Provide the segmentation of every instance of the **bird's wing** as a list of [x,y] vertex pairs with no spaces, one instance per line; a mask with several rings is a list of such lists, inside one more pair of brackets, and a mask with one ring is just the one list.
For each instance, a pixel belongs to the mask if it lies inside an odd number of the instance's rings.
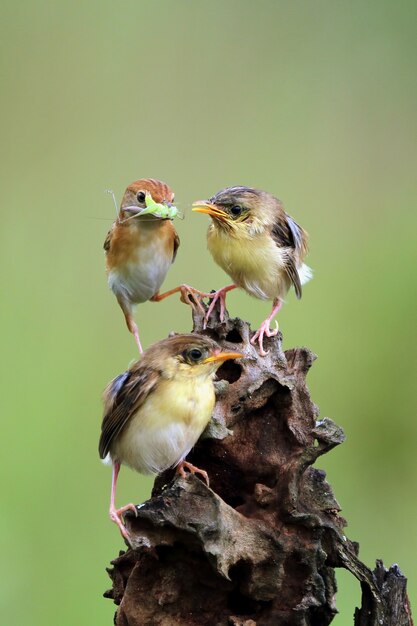
[[294,287],[297,299],[300,299],[302,295],[302,288],[300,278],[296,267],[294,258],[288,254],[285,260],[285,270],[292,283]]
[[107,234],[106,238],[103,245],[104,250],[107,252],[109,251],[111,245],[111,241],[113,232],[113,229],[111,229]]
[[155,389],[159,376],[158,371],[149,367],[139,365],[136,370],[130,370],[115,378],[107,387],[104,393],[104,415],[102,423],[102,429],[99,444],[99,450],[100,458],[105,458],[108,453],[113,441],[118,435],[132,416],[133,416],[146,400],[150,393]]
[[275,242],[279,247],[289,249],[284,259],[285,265],[285,270],[294,287],[297,298],[301,298],[302,290],[300,278],[296,264],[296,259],[303,259],[307,251],[307,234],[288,214],[284,213],[282,217],[276,221],[272,229],[272,235]]
[[178,234],[174,228],[174,245],[173,254],[172,263],[174,263],[177,253],[180,243],[180,239]]

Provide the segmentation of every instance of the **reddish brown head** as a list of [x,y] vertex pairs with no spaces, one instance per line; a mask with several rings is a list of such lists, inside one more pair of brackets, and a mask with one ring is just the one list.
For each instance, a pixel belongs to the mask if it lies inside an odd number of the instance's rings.
[[145,198],[146,191],[150,193],[155,203],[173,203],[174,199],[174,193],[170,187],[165,183],[156,179],[147,178],[135,181],[128,186],[123,196],[121,204],[120,211],[126,213],[134,214],[135,209],[146,209]]

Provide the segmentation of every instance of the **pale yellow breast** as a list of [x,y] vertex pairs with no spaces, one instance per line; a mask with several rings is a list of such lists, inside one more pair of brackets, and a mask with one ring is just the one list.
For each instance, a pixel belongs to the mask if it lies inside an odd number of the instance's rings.
[[244,289],[250,294],[260,299],[271,300],[276,297],[284,297],[291,283],[284,269],[285,250],[277,246],[268,233],[247,236],[243,230],[238,238],[211,226],[208,232],[208,247],[215,261],[232,279],[236,285]]
[[142,473],[159,473],[183,460],[195,444],[209,421],[213,410],[215,399],[212,377],[203,376],[172,380],[161,380],[156,391],[151,393],[146,401],[129,423],[112,447],[111,453],[112,457]]

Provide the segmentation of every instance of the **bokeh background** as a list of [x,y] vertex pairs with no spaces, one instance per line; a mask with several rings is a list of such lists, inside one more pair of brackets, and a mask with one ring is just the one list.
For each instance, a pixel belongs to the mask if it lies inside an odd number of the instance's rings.
[[[286,347],[307,345],[320,356],[308,377],[312,395],[322,411],[344,427],[348,440],[318,464],[326,469],[349,526],[346,533],[361,544],[361,557],[370,567],[378,556],[388,565],[398,562],[409,579],[410,594],[416,611],[417,489],[415,392],[417,136],[416,2],[382,0],[341,2],[300,0],[296,2],[233,0],[145,2],[2,0],[0,35],[3,93],[1,108],[2,183],[1,188],[1,413],[1,622],[10,626],[112,624],[114,605],[100,596],[110,586],[104,568],[124,544],[107,516],[111,471],[100,464],[97,452],[103,387],[136,357],[135,345],[106,283],[102,244],[115,212],[105,189],[113,187],[119,200],[126,185],[139,177],[154,176],[170,182],[186,219],[176,222],[182,241],[178,257],[164,285],[167,289],[184,281],[206,290],[227,284],[228,278],[212,262],[204,244],[208,218],[190,213],[190,203],[234,183],[261,187],[281,197],[288,211],[310,232],[314,281],[306,286],[301,303],[291,295],[279,318]],[[190,330],[190,310],[176,299],[140,306],[137,317],[145,346],[173,331]],[[340,572],[337,626],[350,625],[360,589],[351,576]],[[118,503],[141,502],[149,496],[151,481],[124,469],[121,474]],[[230,311],[259,325],[270,306],[235,291],[228,298]]]

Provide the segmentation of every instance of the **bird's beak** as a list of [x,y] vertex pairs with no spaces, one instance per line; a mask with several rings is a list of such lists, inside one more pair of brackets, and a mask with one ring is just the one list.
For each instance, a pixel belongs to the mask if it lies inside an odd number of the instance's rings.
[[193,204],[192,212],[198,212],[207,214],[214,218],[224,222],[228,220],[229,217],[227,213],[219,208],[219,207],[207,201],[198,201]]
[[142,209],[141,208],[134,205],[129,205],[131,206],[127,206],[121,207],[121,210],[134,214],[138,214],[141,213]]
[[240,353],[234,352],[221,352],[217,354],[215,354],[205,359],[202,363],[205,364],[212,362],[220,362],[232,359],[242,358],[244,356]]

